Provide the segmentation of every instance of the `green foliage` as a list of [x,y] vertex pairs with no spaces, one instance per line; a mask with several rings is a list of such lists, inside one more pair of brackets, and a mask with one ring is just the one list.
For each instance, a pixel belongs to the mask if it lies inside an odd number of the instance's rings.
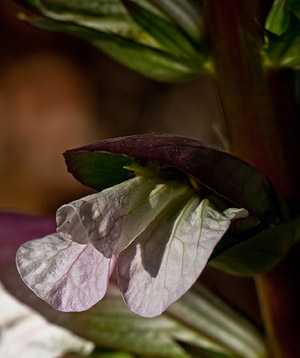
[[191,38],[179,27],[175,24],[153,14],[149,11],[131,1],[123,0],[124,3],[129,13],[135,22],[136,23],[155,39],[162,49],[168,53],[178,57],[188,58],[192,58],[196,56],[196,49]]
[[165,314],[155,318],[144,318],[131,313],[125,305],[119,295],[111,295],[89,310],[76,315],[72,315],[64,325],[76,333],[94,342],[99,346],[116,349],[134,354],[148,357],[171,358],[188,358],[191,356],[175,341],[179,338],[187,343],[191,342],[196,345],[202,344],[215,347],[221,351],[227,351],[218,345],[213,344],[209,339],[181,324],[177,321],[169,317]]
[[266,20],[265,24],[265,28],[269,31],[279,36],[283,34],[287,29],[289,25],[290,19],[290,15],[288,10],[286,6],[286,0],[275,0],[273,4],[272,8]]
[[236,356],[245,358],[266,357],[266,348],[263,337],[257,328],[248,320],[203,286],[196,283],[190,291],[174,304],[168,308],[167,312],[178,321],[199,332],[228,348],[229,351],[221,351],[212,346],[196,345],[191,341],[188,346],[185,341],[181,341],[181,345],[194,357],[196,352],[200,358],[202,353],[204,357],[219,357]]
[[296,69],[300,69],[300,10],[299,1],[295,0],[275,0],[266,20],[265,27],[267,31],[265,37],[265,45],[262,51],[262,53],[264,60],[264,64],[266,67],[277,68],[284,67]]
[[199,40],[200,42],[204,35],[204,26],[202,13],[201,2],[196,3],[195,1],[183,0],[150,0],[157,8],[161,9],[162,13],[167,14],[168,18],[173,21],[178,25],[188,34],[196,41]]
[[99,347],[96,347],[96,348],[90,356],[89,354],[89,358],[138,358],[141,356],[134,355],[130,353],[126,352],[118,351],[111,350]]
[[[190,0],[111,0],[74,1],[62,0],[23,0],[23,3],[42,15],[42,18],[26,18],[27,22],[34,26],[47,30],[66,33],[86,40],[122,64],[138,72],[147,77],[160,81],[172,82],[190,79],[205,73],[213,73],[214,69],[203,24],[203,11],[200,1],[198,4]],[[300,68],[300,8],[298,0],[275,0],[266,19],[265,26],[265,43],[258,43],[265,68],[277,68],[284,67],[296,69]]]
[[230,354],[225,354],[217,352],[216,352],[202,348],[190,345],[183,345],[183,346],[191,356],[191,357],[196,358],[200,358],[198,357],[205,358],[238,358],[241,356],[238,356]]
[[113,288],[104,299],[88,311],[62,316],[61,323],[75,333],[94,342],[98,347],[92,357],[99,357],[116,358],[135,358],[139,357],[176,358],[208,357],[225,358],[261,358],[266,356],[266,348],[261,335],[253,325],[239,314],[203,287],[196,285],[195,291],[189,292],[181,299],[170,307],[163,315],[153,318],[144,318],[130,312],[125,305],[120,295]]
[[222,270],[231,274],[247,276],[252,276],[262,274],[268,271],[278,263],[287,253],[291,248],[300,238],[300,217],[297,220],[287,223],[275,226],[272,226],[260,232],[247,240],[237,243],[215,257],[210,263],[212,266]]
[[118,0],[111,1],[97,0],[87,2],[78,0],[73,2],[65,0],[45,1],[27,0],[26,4],[41,14],[42,18],[22,18],[32,25],[42,29],[70,34],[88,41],[124,65],[144,75],[160,81],[177,81],[192,78],[202,73],[210,72],[212,68],[210,57],[202,38],[202,23],[197,27],[197,21],[200,16],[199,9],[187,0],[171,2],[167,1],[159,2],[147,0],[124,1]]

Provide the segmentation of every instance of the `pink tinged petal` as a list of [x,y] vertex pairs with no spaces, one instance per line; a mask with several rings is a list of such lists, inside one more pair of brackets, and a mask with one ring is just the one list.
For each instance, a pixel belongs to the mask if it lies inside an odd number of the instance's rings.
[[119,283],[125,302],[132,311],[142,316],[149,317],[157,316],[166,310],[168,306],[181,297],[194,283],[204,268],[214,248],[229,227],[231,218],[248,215],[244,209],[230,209],[230,218],[212,208],[207,199],[200,201],[199,196],[194,196],[185,206],[175,213],[162,212],[142,234],[138,237],[136,241],[120,254],[117,268]]
[[107,259],[98,251],[91,244],[83,245],[78,244],[68,239],[63,238],[56,234],[52,234],[40,239],[30,241],[22,245],[18,250],[16,260],[18,270],[24,282],[41,298],[51,305],[55,309],[66,312],[86,310],[102,299],[107,289],[109,279],[115,266],[116,258]]
[[179,197],[192,190],[186,185],[178,184],[174,182],[164,182],[156,178],[147,178],[139,176],[98,193],[63,206],[57,212],[57,218],[58,232],[61,236],[69,238],[74,241],[80,243],[86,243],[91,242],[105,257],[110,257],[121,252],[148,226],[165,206],[175,197]]

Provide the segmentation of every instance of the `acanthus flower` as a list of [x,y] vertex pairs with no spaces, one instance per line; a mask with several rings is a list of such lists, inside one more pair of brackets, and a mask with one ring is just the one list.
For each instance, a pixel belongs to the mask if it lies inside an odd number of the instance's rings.
[[54,308],[61,311],[82,311],[88,309],[102,299],[106,292],[110,277],[115,269],[117,277],[118,284],[125,302],[131,311],[146,317],[154,317],[166,310],[168,306],[177,300],[194,284],[206,265],[215,247],[229,227],[231,220],[246,217],[249,213],[243,208],[228,208],[221,213],[212,206],[207,198],[202,199],[189,185],[173,180],[165,180],[158,177],[139,175],[133,178],[97,193],[62,206],[57,212],[57,232],[40,239],[29,241],[20,247],[17,254],[17,267],[25,283],[41,298],[47,302]]

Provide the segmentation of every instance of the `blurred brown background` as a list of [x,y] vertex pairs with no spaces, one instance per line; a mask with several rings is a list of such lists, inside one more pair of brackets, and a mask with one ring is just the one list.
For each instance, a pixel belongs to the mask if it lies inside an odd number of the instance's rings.
[[0,202],[0,209],[36,213],[53,214],[58,206],[87,192],[85,188],[80,185],[67,173],[61,153],[68,149],[105,138],[147,132],[158,132],[173,133],[195,137],[207,142],[218,143],[214,128],[219,116],[218,106],[214,97],[213,86],[209,78],[203,78],[181,84],[162,84],[144,78],[118,64],[84,42],[67,36],[45,32],[30,27],[16,18],[17,14],[26,11],[12,1],[0,1],[1,30],[0,35],[1,46],[0,59],[0,118],[1,122],[0,143],[0,165],[1,169]]
[[[26,11],[10,0],[0,1],[0,119],[1,123],[0,140],[0,210],[42,214],[54,216],[56,209],[63,204],[92,192],[80,184],[67,172],[61,153],[68,149],[110,137],[148,132],[160,132],[181,134],[219,145],[219,138],[216,134],[221,122],[221,111],[214,94],[214,87],[210,78],[204,77],[190,82],[178,84],[162,84],[144,78],[118,64],[83,41],[63,35],[50,33],[29,27],[16,18],[17,14]],[[211,286],[250,315],[257,318],[257,303],[252,284],[249,280],[235,280],[230,276],[218,274],[207,270],[204,276]]]

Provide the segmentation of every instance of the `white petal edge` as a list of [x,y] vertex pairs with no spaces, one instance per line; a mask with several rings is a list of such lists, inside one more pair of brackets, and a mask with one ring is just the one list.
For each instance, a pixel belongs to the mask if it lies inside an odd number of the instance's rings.
[[61,235],[81,244],[91,242],[104,256],[109,257],[118,254],[128,246],[151,223],[161,210],[173,200],[192,192],[191,188],[186,185],[170,181],[166,183],[158,178],[150,178],[138,176],[134,178],[110,188],[106,189],[99,193],[91,195],[63,206],[57,210],[57,232]]
[[74,352],[86,356],[90,355],[95,348],[95,344],[75,335],[66,329],[47,322],[45,318],[27,306],[20,302],[6,291],[0,281],[0,305],[1,309],[0,316],[0,328],[1,332],[0,351],[0,357],[11,358],[21,357],[40,358],[49,358],[60,357],[69,352]]
[[57,234],[53,234],[45,237],[27,242],[20,247],[17,253],[16,260],[18,270],[25,284],[38,296],[47,302],[55,309],[66,312],[74,312],[86,310],[102,299],[106,292],[109,280],[115,265],[116,257],[109,259],[106,258],[90,244],[85,245],[81,245],[70,240],[62,237]]
[[145,317],[154,317],[161,314],[171,304],[181,297],[194,283],[200,275],[215,247],[229,227],[231,218],[248,216],[247,210],[233,208],[221,214],[212,207],[207,199],[200,201],[199,196],[195,196],[174,215],[163,211],[140,236],[124,251],[119,256],[117,267],[119,286],[125,302],[131,311]]

